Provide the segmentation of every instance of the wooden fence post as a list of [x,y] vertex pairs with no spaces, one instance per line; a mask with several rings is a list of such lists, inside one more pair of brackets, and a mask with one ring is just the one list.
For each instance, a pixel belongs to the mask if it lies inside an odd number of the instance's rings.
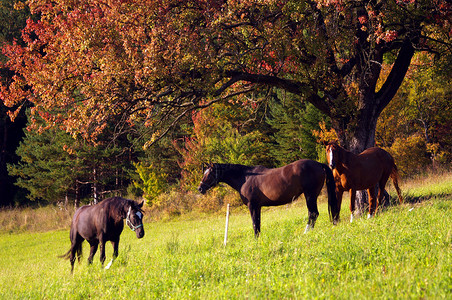
[[224,241],[224,245],[225,247],[227,243],[228,231],[229,215],[230,206],[228,203],[227,205],[226,219],[225,226],[225,232]]

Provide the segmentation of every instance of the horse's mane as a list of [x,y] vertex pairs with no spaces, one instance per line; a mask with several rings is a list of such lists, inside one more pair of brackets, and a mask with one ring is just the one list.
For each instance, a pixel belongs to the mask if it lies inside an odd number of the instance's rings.
[[216,162],[215,166],[221,170],[238,170],[251,169],[256,167],[254,166],[249,166],[238,164],[217,163]]
[[218,163],[216,164],[215,164],[218,169],[224,172],[225,171],[236,171],[245,172],[255,170],[256,168],[260,169],[266,167],[260,166],[250,166],[238,164],[224,164]]
[[134,201],[120,197],[114,197],[104,200],[105,201],[109,201],[110,208],[110,213],[114,214],[115,216],[116,217],[125,218],[125,214],[129,206],[129,205],[133,207],[138,210],[142,210],[137,207],[136,206]]
[[251,173],[252,175],[256,175],[259,172],[264,170],[268,168],[261,166],[249,166],[238,164],[222,164],[216,163],[218,164],[215,164],[220,174],[224,175],[227,171],[228,174],[233,176],[238,173],[240,174],[244,174],[251,175],[247,173]]

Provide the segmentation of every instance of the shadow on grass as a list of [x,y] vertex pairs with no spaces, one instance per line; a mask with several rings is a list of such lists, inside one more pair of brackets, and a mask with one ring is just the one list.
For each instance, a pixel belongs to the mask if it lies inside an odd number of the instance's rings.
[[403,195],[404,199],[404,203],[410,203],[414,204],[415,203],[419,203],[437,198],[440,198],[444,200],[452,200],[452,193],[430,193],[432,194],[420,195],[415,195],[409,194]]

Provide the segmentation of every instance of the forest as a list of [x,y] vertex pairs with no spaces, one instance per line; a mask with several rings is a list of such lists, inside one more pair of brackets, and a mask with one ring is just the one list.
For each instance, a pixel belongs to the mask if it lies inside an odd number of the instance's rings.
[[[202,175],[202,164],[208,162],[231,163],[277,167],[304,158],[325,162],[323,141],[337,140],[346,148],[357,153],[374,145],[384,148],[393,155],[403,178],[438,170],[450,169],[452,157],[452,4],[445,0],[336,1],[332,0],[312,1],[271,0],[253,1],[151,0],[120,1],[116,0],[96,1],[0,0],[0,207],[52,204],[78,206],[85,203],[96,203],[115,194],[135,199],[143,197],[150,206],[166,201],[187,201],[185,205],[205,205],[188,201],[186,194],[194,194]],[[221,203],[226,192],[218,191]]]

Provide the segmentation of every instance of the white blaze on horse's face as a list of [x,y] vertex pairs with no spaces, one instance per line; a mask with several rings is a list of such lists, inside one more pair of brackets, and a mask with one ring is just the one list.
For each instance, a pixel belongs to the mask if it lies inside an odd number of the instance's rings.
[[214,173],[212,168],[209,168],[204,172],[203,183],[209,186],[209,188],[212,187],[212,184],[215,180]]
[[201,180],[200,184],[203,184],[208,177],[208,175],[211,170],[210,168],[207,168],[204,172],[202,180]]
[[334,156],[333,155],[333,151],[332,147],[329,147],[328,152],[328,157],[329,165],[332,169],[334,167],[334,163],[333,160]]
[[136,214],[139,219],[142,220],[142,217],[143,215],[139,210]]
[[214,167],[208,167],[204,172],[203,177],[198,188],[198,190],[201,194],[205,194],[207,191],[208,190],[217,184],[217,176],[213,168]]

